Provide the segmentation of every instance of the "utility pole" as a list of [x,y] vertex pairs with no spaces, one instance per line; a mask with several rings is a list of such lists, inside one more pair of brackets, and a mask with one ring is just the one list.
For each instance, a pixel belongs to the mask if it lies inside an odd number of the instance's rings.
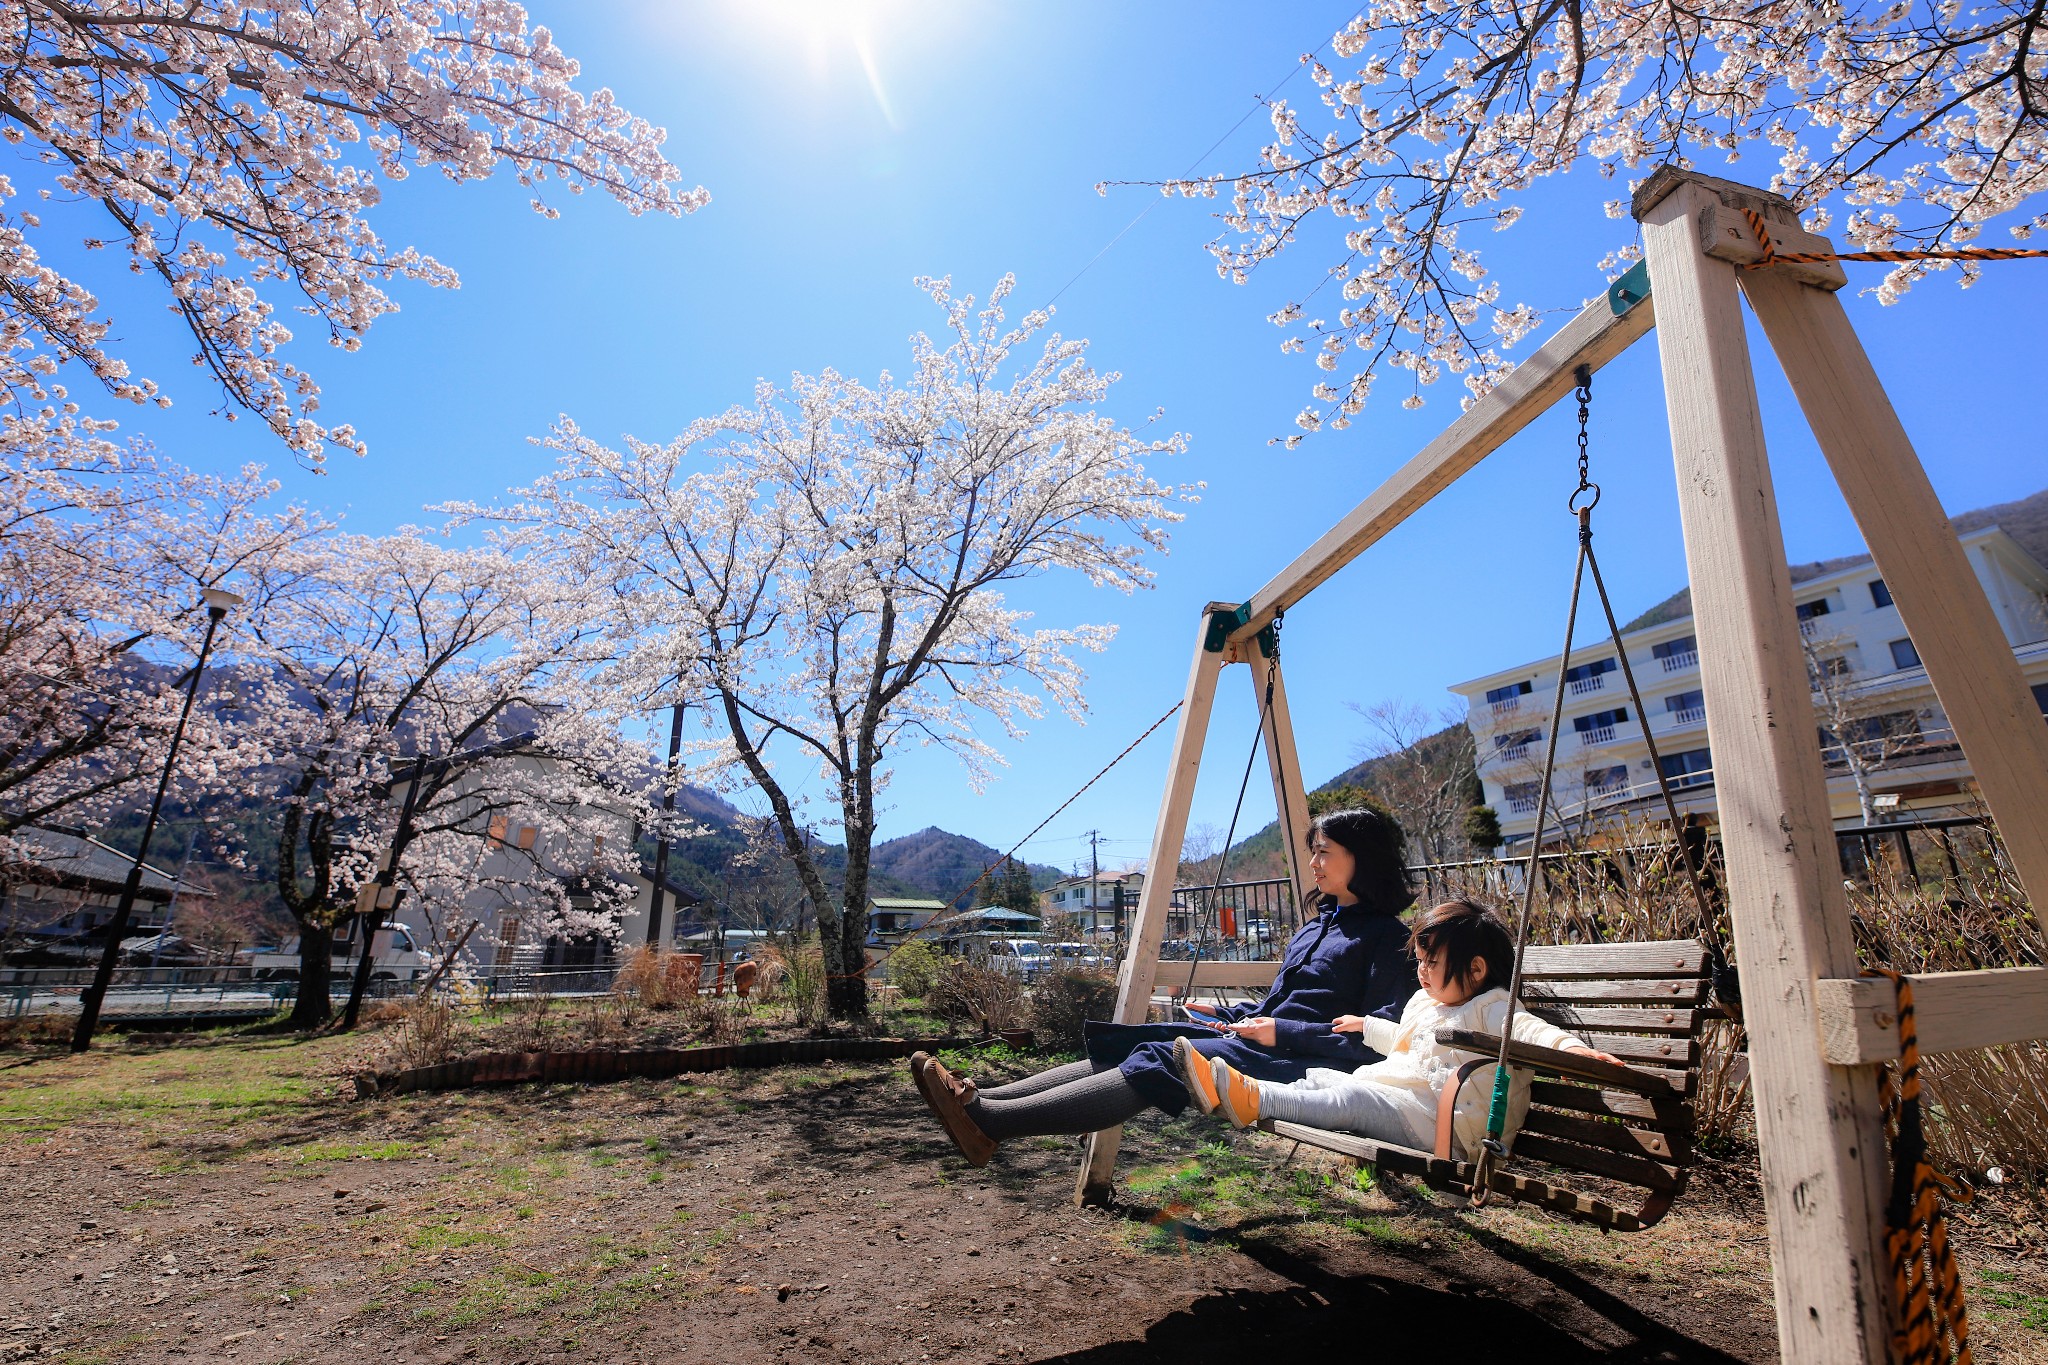
[[1099,881],[1099,862],[1097,846],[1100,838],[1099,830],[1092,829],[1086,833],[1090,843],[1090,876],[1089,889],[1086,903],[1090,910],[1091,928],[1099,928],[1099,917],[1096,913],[1100,906]]

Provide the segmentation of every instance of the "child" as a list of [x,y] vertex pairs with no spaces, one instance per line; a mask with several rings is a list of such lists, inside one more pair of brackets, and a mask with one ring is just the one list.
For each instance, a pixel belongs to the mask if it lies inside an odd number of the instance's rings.
[[[1333,1023],[1338,1032],[1360,1033],[1365,1044],[1384,1058],[1351,1072],[1316,1067],[1302,1080],[1284,1084],[1248,1079],[1221,1059],[1203,1059],[1190,1048],[1176,1049],[1181,1072],[1192,1101],[1206,1113],[1221,1110],[1237,1129],[1269,1118],[1352,1132],[1425,1150],[1434,1149],[1440,1093],[1473,1053],[1441,1046],[1435,1036],[1443,1028],[1498,1035],[1506,1020],[1515,949],[1505,925],[1494,912],[1465,899],[1439,904],[1418,918],[1410,939],[1422,988],[1409,999],[1397,1023],[1387,1017],[1343,1015]],[[1475,1070],[1459,1098],[1453,1122],[1453,1156],[1466,1161],[1475,1157],[1484,1138],[1495,1067]],[[1578,1038],[1521,1009],[1516,1011],[1513,1027],[1515,1040],[1614,1062],[1619,1060],[1589,1048]],[[1511,1138],[1528,1105],[1528,1080],[1522,1076],[1511,1094],[1506,1135]]]

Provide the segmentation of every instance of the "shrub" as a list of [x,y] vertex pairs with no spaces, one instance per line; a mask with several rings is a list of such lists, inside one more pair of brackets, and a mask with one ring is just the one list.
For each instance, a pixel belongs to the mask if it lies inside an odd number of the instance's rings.
[[922,999],[930,997],[945,966],[944,959],[925,943],[912,941],[899,946],[888,958],[889,978],[906,997]]
[[987,1030],[1000,1031],[1022,1027],[1025,1013],[1025,999],[1022,983],[1017,977],[964,960],[953,960],[946,963],[927,1000],[932,1009],[946,1019],[976,1023]]
[[1040,1047],[1057,1051],[1079,1051],[1083,1045],[1085,1020],[1107,1021],[1112,1017],[1117,982],[1113,974],[1087,971],[1056,971],[1043,977],[1032,992],[1029,1015],[1035,1041]]
[[782,989],[799,1026],[812,1030],[823,1023],[827,1014],[827,972],[821,945],[813,938],[797,945],[785,956]]

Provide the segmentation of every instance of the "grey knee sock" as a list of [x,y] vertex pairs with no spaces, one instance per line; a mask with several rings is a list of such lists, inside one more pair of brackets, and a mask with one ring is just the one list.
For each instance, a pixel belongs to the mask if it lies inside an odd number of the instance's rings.
[[982,1099],[1005,1100],[1017,1099],[1089,1077],[1099,1070],[1091,1061],[1083,1060],[1058,1066],[1000,1086],[978,1088]]
[[1033,1135],[1082,1134],[1120,1125],[1149,1107],[1149,1102],[1134,1089],[1118,1069],[1107,1069],[1021,1098],[999,1100],[984,1092],[966,1111],[987,1136],[998,1141]]

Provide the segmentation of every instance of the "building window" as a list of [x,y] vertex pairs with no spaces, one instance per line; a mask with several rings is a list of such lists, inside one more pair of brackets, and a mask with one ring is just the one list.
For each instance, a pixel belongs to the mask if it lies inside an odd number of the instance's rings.
[[1490,689],[1486,694],[1486,700],[1490,703],[1512,702],[1533,691],[1532,681],[1521,681],[1506,686]]
[[537,826],[521,826],[517,835],[517,847],[522,850],[530,851],[536,846],[538,831]]
[[1704,718],[1704,696],[1702,690],[1695,689],[1677,694],[1667,695],[1665,699],[1667,712],[1682,721],[1696,720]]
[[1921,667],[1921,660],[1909,637],[1889,642],[1889,648],[1896,668],[1901,670]]
[[1807,602],[1796,604],[1795,613],[1797,619],[1804,621],[1830,614],[1830,604],[1828,598],[1824,597]]
[[2043,714],[2044,719],[2048,719],[2048,684],[2037,684],[2032,687],[2033,696],[2037,706]]
[[495,846],[502,845],[507,842],[509,831],[509,819],[503,815],[493,815],[489,821],[487,837],[490,843]]
[[1595,678],[1616,668],[1616,660],[1610,657],[1567,668],[1562,675],[1566,683],[1576,683],[1589,679]]
[[1844,656],[1831,656],[1819,659],[1815,663],[1815,669],[1822,677],[1833,678],[1846,676],[1852,671],[1848,659]]
[[1602,728],[1610,728],[1614,725],[1628,721],[1630,717],[1627,708],[1622,707],[1602,711],[1579,717],[1573,719],[1574,728],[1581,732]]
[[1503,797],[1509,809],[1515,812],[1529,812],[1535,810],[1539,794],[1539,785],[1533,781],[1505,785],[1503,789]]
[[1590,793],[1605,795],[1615,794],[1625,790],[1629,786],[1628,777],[1629,769],[1625,763],[1585,771],[1584,784]]
[[1874,608],[1881,608],[1894,605],[1892,595],[1884,579],[1880,578],[1869,582],[1869,590]]
[[1696,654],[1696,640],[1694,636],[1689,635],[1670,641],[1652,645],[1652,656],[1660,660],[1679,655]]
[[1541,738],[1541,731],[1533,728],[1494,736],[1493,741],[1496,749],[1500,754],[1512,755],[1526,748],[1531,744]]
[[1673,754],[1661,755],[1659,762],[1664,776],[1672,781],[1672,785],[1680,787],[1702,785],[1711,781],[1711,758],[1709,749],[1701,748]]

